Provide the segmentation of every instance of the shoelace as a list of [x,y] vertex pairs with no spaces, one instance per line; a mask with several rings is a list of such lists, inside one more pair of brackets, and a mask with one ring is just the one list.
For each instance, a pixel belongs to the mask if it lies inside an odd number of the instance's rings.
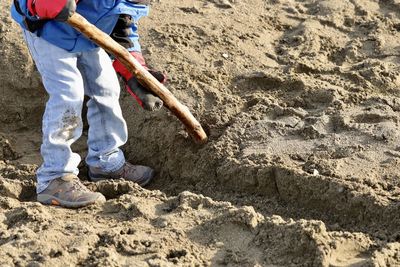
[[77,190],[88,191],[88,189],[81,183],[79,179],[74,179],[72,182],[72,184],[73,188]]

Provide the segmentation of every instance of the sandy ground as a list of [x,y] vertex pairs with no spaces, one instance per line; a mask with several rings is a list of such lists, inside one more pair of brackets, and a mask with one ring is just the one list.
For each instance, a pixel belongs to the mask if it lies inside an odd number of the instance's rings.
[[[153,1],[151,16],[141,21],[140,28],[145,56],[152,67],[165,70],[169,77],[169,88],[199,119],[211,138],[207,144],[200,146],[193,143],[178,120],[165,109],[155,113],[144,112],[124,92],[121,101],[131,137],[124,149],[130,161],[155,167],[158,174],[149,191],[124,181],[88,182],[83,164],[80,176],[91,189],[104,193],[109,200],[104,204],[76,210],[47,207],[35,202],[35,170],[40,162],[40,123],[46,96],[18,29],[5,11],[0,16],[0,258],[0,266],[276,266],[400,266],[400,195],[399,178],[400,156],[400,78],[399,74],[400,0],[345,0],[341,1],[283,0],[200,0]],[[86,145],[84,136],[73,148],[84,156]],[[10,4],[2,2],[0,6],[4,11]]]

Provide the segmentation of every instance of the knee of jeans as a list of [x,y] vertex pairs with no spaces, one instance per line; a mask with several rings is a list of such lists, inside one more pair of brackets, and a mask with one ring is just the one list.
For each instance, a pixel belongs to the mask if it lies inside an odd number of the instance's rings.
[[120,92],[119,84],[117,88],[111,87],[113,88],[109,88],[103,89],[103,88],[99,90],[95,93],[93,98],[94,98],[96,102],[106,102],[110,103],[119,102]]
[[68,91],[60,94],[60,95],[63,99],[65,102],[69,102],[74,105],[78,105],[83,103],[84,99],[84,93],[82,89],[82,91],[74,90],[70,90]]

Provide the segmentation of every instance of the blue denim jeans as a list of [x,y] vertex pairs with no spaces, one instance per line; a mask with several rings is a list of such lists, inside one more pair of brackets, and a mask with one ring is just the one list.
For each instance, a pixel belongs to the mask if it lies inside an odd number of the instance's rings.
[[81,160],[80,156],[71,150],[71,145],[82,135],[82,121],[81,117],[84,95],[89,96],[87,117],[89,125],[88,138],[88,154],[85,160],[88,166],[107,172],[113,172],[122,167],[125,162],[124,154],[119,147],[127,142],[127,127],[120,108],[119,101],[120,86],[110,59],[104,50],[99,48],[84,52],[72,53],[60,48],[29,32],[24,30],[24,36],[29,49],[39,71],[45,88],[49,96],[43,117],[41,154],[43,158],[43,163],[37,172],[37,192],[39,193],[45,189],[51,180],[70,173],[78,174],[78,165]]

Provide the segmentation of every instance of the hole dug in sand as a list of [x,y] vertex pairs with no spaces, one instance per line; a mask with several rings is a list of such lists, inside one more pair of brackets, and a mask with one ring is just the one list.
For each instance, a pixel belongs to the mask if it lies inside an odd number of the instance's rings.
[[15,199],[21,201],[35,201],[36,199],[36,189],[34,181],[30,180],[21,181],[19,180],[3,178],[0,177],[0,197],[6,197]]

